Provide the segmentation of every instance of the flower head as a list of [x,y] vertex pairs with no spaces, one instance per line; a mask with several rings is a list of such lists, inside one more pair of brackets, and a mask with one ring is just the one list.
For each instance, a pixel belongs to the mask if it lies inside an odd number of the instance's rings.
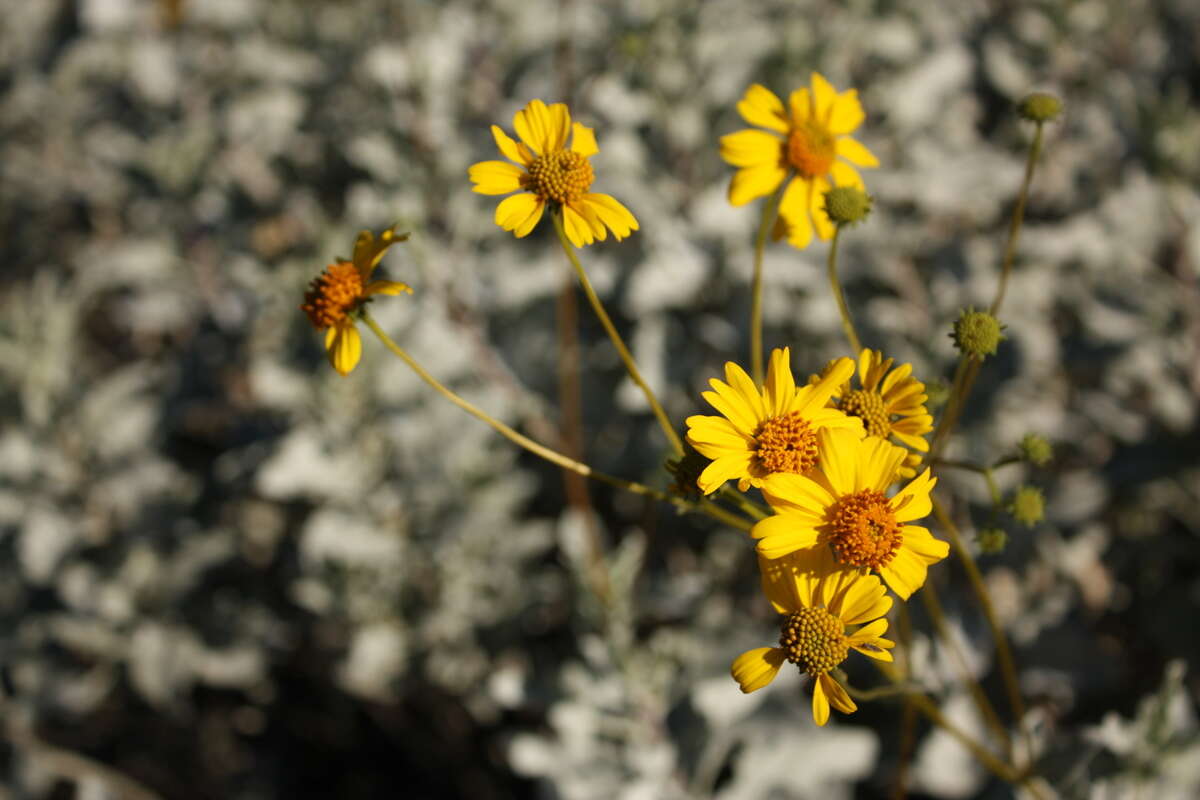
[[698,484],[705,495],[716,491],[726,480],[737,479],[742,491],[759,486],[766,477],[774,473],[802,474],[818,466],[817,435],[824,428],[847,428],[856,436],[862,435],[862,422],[828,406],[830,396],[853,372],[853,363],[847,357],[833,364],[826,379],[797,389],[789,363],[790,349],[783,348],[772,351],[764,386],[760,390],[740,366],[727,361],[724,380],[710,379],[713,391],[704,392],[703,397],[724,416],[695,415],[688,418],[688,440],[700,454],[712,460],[699,477]]
[[764,481],[761,490],[776,514],[757,523],[750,534],[758,541],[757,552],[770,559],[801,551],[809,570],[818,572],[831,568],[867,569],[879,573],[888,586],[904,600],[925,582],[928,565],[947,557],[949,544],[934,538],[927,528],[911,524],[931,512],[930,493],[936,482],[928,469],[890,498],[884,494],[906,452],[878,437],[859,438],[846,429],[825,429],[818,434],[818,469],[809,475],[773,474]]
[[353,370],[361,356],[361,339],[354,322],[365,304],[376,294],[396,295],[402,292],[412,293],[412,289],[404,283],[370,279],[372,273],[390,246],[408,238],[407,234],[396,235],[393,228],[381,232],[377,238],[369,231],[361,231],[356,240],[352,262],[339,258],[311,282],[301,307],[317,331],[326,331],[325,346],[331,365],[343,376]]
[[1035,433],[1027,433],[1017,445],[1021,459],[1037,466],[1044,466],[1053,459],[1053,447],[1047,439]]
[[493,195],[521,192],[502,201],[496,209],[495,223],[520,238],[529,234],[540,220],[548,204],[560,211],[565,232],[576,248],[604,239],[610,230],[618,241],[639,228],[638,223],[630,211],[610,195],[589,192],[595,176],[589,157],[599,152],[593,130],[577,122],[572,123],[567,105],[558,103],[547,106],[542,100],[533,100],[514,116],[514,128],[521,141],[515,141],[496,125],[491,127],[498,149],[511,163],[499,160],[479,162],[470,166],[469,173],[476,193]]
[[855,89],[838,93],[824,77],[814,71],[810,87],[792,91],[787,109],[776,95],[761,85],[752,84],[736,107],[747,123],[767,130],[746,129],[721,137],[721,156],[737,169],[729,186],[729,202],[738,207],[758,197],[772,195],[789,175],[794,175],[784,191],[779,206],[780,224],[776,226],[776,238],[786,237],[797,248],[807,247],[815,232],[820,239],[831,239],[835,227],[825,209],[825,194],[834,186],[850,185],[863,191],[864,183],[852,164],[862,167],[879,166],[874,154],[848,135],[859,127],[865,116]]
[[[921,459],[919,454],[929,451],[929,445],[924,436],[932,430],[934,420],[924,405],[927,399],[924,384],[912,376],[912,365],[908,363],[892,368],[895,359],[885,359],[880,351],[864,349],[859,354],[857,366],[857,389],[850,379],[836,389],[832,397],[834,405],[849,415],[861,418],[868,435],[888,439],[912,450],[898,468],[897,478],[913,478]],[[809,376],[810,385],[823,381],[837,362],[829,362],[820,375]]]
[[969,308],[962,310],[952,329],[950,335],[959,351],[980,360],[987,356],[996,354],[999,343],[1006,338],[1003,334],[1003,325],[990,313]]
[[889,625],[883,617],[893,604],[878,578],[844,570],[818,576],[805,570],[791,558],[772,560],[760,558],[763,589],[777,612],[784,615],[778,647],[757,648],[744,653],[732,663],[731,673],[743,692],[748,693],[768,685],[788,660],[814,679],[813,714],[816,723],[823,726],[828,721],[831,705],[844,713],[852,713],[857,707],[845,690],[830,674],[853,650],[882,661],[891,661],[894,643],[882,637]]
[[1062,113],[1063,104],[1060,99],[1047,93],[1033,93],[1023,98],[1018,104],[1017,109],[1020,116],[1028,120],[1040,123],[1050,121],[1056,118]]

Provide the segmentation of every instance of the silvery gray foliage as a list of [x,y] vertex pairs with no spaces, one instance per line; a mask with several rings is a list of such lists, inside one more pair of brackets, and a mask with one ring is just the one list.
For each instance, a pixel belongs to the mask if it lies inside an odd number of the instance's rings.
[[[570,275],[547,226],[519,241],[493,226],[494,200],[470,192],[468,164],[497,157],[488,131],[533,97],[564,100],[598,135],[597,188],[625,201],[643,228],[626,243],[587,248],[584,262],[673,419],[705,411],[699,392],[727,359],[745,361],[750,248],[759,207],[729,208],[715,136],[743,127],[733,106],[751,81],[785,94],[818,69],[839,87],[857,86],[869,115],[860,136],[884,164],[866,173],[874,214],[845,238],[840,267],[864,341],[909,362],[922,378],[948,377],[955,353],[945,333],[960,307],[990,302],[1030,127],[1008,111],[1031,88],[1058,92],[1068,112],[1050,127],[1002,320],[1010,337],[984,371],[951,455],[986,460],[1008,453],[1030,429],[1054,440],[1060,456],[1051,468],[1008,467],[997,475],[1004,493],[1029,480],[1047,488],[1048,520],[982,563],[1001,620],[1015,643],[1045,773],[1068,796],[1114,797],[1147,785],[1182,798],[1195,793],[1193,697],[1176,666],[1156,691],[1157,664],[1200,652],[1184,611],[1194,602],[1200,475],[1195,468],[1200,194],[1194,2],[1094,0],[1070,5],[646,2],[198,2],[169,3],[138,0],[6,2],[0,34],[0,420],[0,653],[5,703],[49,740],[104,761],[170,796],[278,797],[300,792],[270,765],[278,758],[321,766],[356,750],[369,754],[347,769],[381,794],[391,769],[423,792],[574,797],[835,797],[886,789],[896,762],[894,704],[875,703],[818,731],[794,671],[747,698],[726,674],[733,656],[774,639],[776,618],[760,597],[749,543],[738,533],[595,487],[593,512],[566,506],[561,477],[436,397],[368,336],[363,363],[345,380],[332,372],[297,307],[308,280],[351,246],[356,231],[398,223],[414,237],[390,252],[382,269],[417,292],[373,304],[377,320],[439,378],[498,417],[552,442],[557,418],[555,298]],[[585,307],[580,309],[588,461],[661,487],[666,444]],[[824,277],[824,244],[799,253],[779,244],[766,252],[768,346],[790,345],[799,376],[846,352]],[[955,743],[934,732],[918,741],[913,788],[946,798],[989,790]],[[995,678],[991,641],[956,569],[934,570],[972,672]],[[919,633],[911,650],[923,684],[963,726],[975,729],[950,653]],[[65,776],[19,745],[1,768],[15,791],[44,797],[62,777],[101,797],[96,776]],[[966,533],[988,522],[987,497],[977,479],[944,471]],[[1143,710],[1081,724],[1140,694]],[[1092,762],[1062,755],[1086,739]]]

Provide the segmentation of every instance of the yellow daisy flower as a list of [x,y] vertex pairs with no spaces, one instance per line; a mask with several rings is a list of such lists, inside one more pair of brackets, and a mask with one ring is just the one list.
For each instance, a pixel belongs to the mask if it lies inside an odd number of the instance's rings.
[[[807,476],[778,473],[767,477],[761,489],[776,514],[757,523],[752,530],[760,554],[771,559],[802,551],[814,571],[825,569],[824,564],[876,571],[896,594],[906,600],[925,582],[928,566],[948,556],[949,544],[934,538],[927,528],[907,523],[921,519],[932,511],[930,494],[936,482],[927,469],[890,498],[884,495],[907,451],[875,436],[860,438],[847,429],[825,429],[818,433],[818,468]],[[829,550],[837,559],[826,561]]]
[[[846,691],[829,673],[844,661],[851,649],[882,661],[892,662],[893,641],[882,638],[889,624],[882,618],[892,606],[892,600],[877,577],[844,570],[824,575],[815,575],[802,569],[792,559],[786,557],[776,560],[760,559],[763,589],[777,612],[786,615],[781,627],[780,646],[758,648],[745,652],[732,663],[731,673],[743,692],[748,693],[769,685],[786,659],[814,679],[812,709],[816,725],[825,725],[829,718],[831,705],[844,713],[852,713],[858,708]],[[855,630],[848,632],[848,626],[860,626]]]
[[618,241],[638,229],[638,222],[629,210],[610,195],[588,192],[595,176],[588,158],[599,151],[593,130],[577,122],[572,124],[568,107],[560,102],[547,106],[542,100],[533,100],[514,116],[514,128],[521,140],[517,143],[495,124],[490,128],[501,153],[513,163],[495,160],[476,163],[468,169],[474,191],[481,194],[497,195],[523,191],[502,201],[496,209],[495,222],[505,230],[512,230],[518,239],[529,234],[541,218],[547,203],[561,210],[563,225],[569,239],[577,248],[605,238],[609,229]]
[[[850,379],[833,393],[834,405],[849,415],[861,418],[868,435],[889,439],[912,450],[898,468],[898,478],[910,478],[916,476],[916,468],[921,462],[920,453],[928,452],[930,443],[923,437],[933,430],[933,419],[924,404],[928,399],[924,384],[912,376],[912,365],[905,363],[893,369],[894,358],[885,359],[880,351],[864,348],[859,355],[857,366],[858,388],[853,388]],[[830,361],[820,375],[810,375],[809,383],[819,383],[836,362]]]
[[721,137],[720,152],[725,161],[738,168],[729,185],[729,202],[737,207],[774,192],[789,175],[794,175],[780,200],[779,213],[782,221],[776,226],[776,239],[786,236],[790,244],[798,248],[808,247],[814,232],[823,241],[831,238],[835,229],[824,208],[824,194],[834,186],[850,185],[864,190],[863,180],[853,166],[878,167],[878,160],[865,146],[849,136],[866,117],[854,89],[838,93],[822,75],[812,72],[810,88],[800,88],[791,93],[787,110],[775,94],[757,83],[748,88],[736,108],[746,122],[767,130],[746,129]]
[[404,283],[382,280],[370,280],[371,275],[390,246],[408,238],[407,234],[396,235],[393,229],[386,229],[377,238],[368,230],[361,231],[355,242],[353,261],[341,259],[327,267],[310,285],[300,309],[306,312],[314,328],[326,331],[325,346],[331,365],[343,376],[353,370],[361,356],[362,344],[355,320],[361,308],[376,294],[396,295],[402,292],[412,293],[412,289]]
[[701,454],[712,461],[699,476],[698,485],[705,495],[714,492],[727,480],[738,479],[740,491],[761,486],[764,479],[774,473],[803,473],[818,465],[817,433],[826,428],[848,429],[848,435],[862,436],[861,421],[828,406],[830,395],[853,374],[853,362],[848,358],[840,359],[825,378],[815,384],[797,388],[791,371],[789,347],[772,351],[764,386],[760,390],[742,368],[733,362],[726,362],[725,381],[710,379],[711,390],[702,395],[722,416],[695,415],[688,418],[688,441]]

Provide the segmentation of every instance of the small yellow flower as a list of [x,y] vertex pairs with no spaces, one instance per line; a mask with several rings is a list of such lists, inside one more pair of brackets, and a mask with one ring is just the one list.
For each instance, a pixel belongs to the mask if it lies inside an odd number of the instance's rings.
[[497,195],[522,191],[500,202],[495,214],[495,223],[520,238],[529,234],[541,218],[548,203],[561,210],[563,225],[569,239],[577,248],[604,239],[610,229],[618,242],[638,228],[638,222],[629,210],[610,195],[589,192],[595,175],[589,157],[599,152],[593,130],[577,122],[572,123],[567,105],[558,102],[549,106],[540,100],[533,100],[514,116],[514,128],[521,140],[517,143],[496,125],[490,127],[500,152],[513,163],[495,160],[476,163],[468,169],[475,193]]
[[764,386],[760,390],[742,368],[733,362],[726,362],[725,381],[710,379],[713,391],[704,392],[703,397],[724,416],[695,415],[688,418],[688,440],[698,452],[712,461],[699,476],[698,484],[705,495],[714,492],[727,480],[738,479],[741,491],[760,486],[767,476],[779,472],[800,474],[817,467],[817,433],[826,428],[847,428],[856,436],[862,436],[862,422],[828,406],[831,393],[853,373],[853,362],[847,357],[833,364],[828,375],[813,385],[797,388],[789,363],[790,349],[784,348],[772,351]]
[[[870,657],[887,662],[892,661],[893,642],[882,637],[889,624],[883,618],[893,603],[877,577],[846,570],[820,575],[805,571],[796,560],[788,558],[773,560],[760,558],[763,589],[777,612],[786,615],[781,627],[780,646],[758,648],[745,652],[732,663],[731,673],[743,692],[748,693],[769,685],[786,659],[814,678],[812,709],[816,725],[825,725],[829,718],[831,705],[844,713],[853,713],[857,707],[845,690],[829,673],[844,661],[852,649]],[[861,626],[856,629],[847,633],[848,626]]]
[[[913,478],[921,459],[920,453],[928,452],[930,443],[923,437],[933,429],[933,419],[924,405],[928,398],[924,384],[912,376],[912,365],[905,363],[893,369],[894,359],[885,359],[880,351],[863,349],[859,355],[857,367],[858,389],[848,380],[833,393],[833,404],[847,414],[861,418],[868,435],[891,440],[917,452],[908,454],[898,470],[897,478]],[[829,362],[820,375],[809,376],[810,385],[822,381],[836,362]]]
[[751,86],[736,107],[745,121],[766,130],[746,129],[721,137],[720,150],[723,158],[738,169],[729,186],[729,203],[739,207],[756,198],[771,195],[790,174],[794,176],[785,189],[779,207],[780,220],[775,230],[777,239],[786,236],[790,244],[798,248],[807,247],[815,233],[822,240],[831,239],[835,227],[825,211],[825,194],[834,186],[851,186],[865,191],[861,177],[851,164],[863,167],[878,167],[878,160],[865,146],[849,136],[866,118],[854,88],[838,93],[822,75],[812,72],[810,88],[800,88],[791,93],[787,110],[776,95],[758,83]]
[[386,229],[376,239],[370,231],[361,231],[356,240],[352,262],[340,258],[312,281],[300,309],[305,311],[315,329],[327,331],[324,344],[331,365],[343,376],[351,372],[360,359],[362,346],[355,320],[362,307],[376,294],[396,295],[402,292],[412,293],[412,289],[404,283],[370,279],[372,273],[390,246],[408,238],[407,234],[396,235],[393,229]]
[[906,451],[874,436],[860,438],[847,429],[823,429],[818,436],[818,468],[809,475],[773,474],[764,481],[761,490],[776,514],[756,523],[750,534],[758,540],[757,551],[766,558],[777,558],[801,551],[811,571],[847,568],[875,570],[898,596],[906,600],[925,582],[928,566],[948,556],[949,544],[934,538],[927,528],[907,523],[921,519],[932,511],[930,494],[936,482],[928,469],[889,499],[885,494]]

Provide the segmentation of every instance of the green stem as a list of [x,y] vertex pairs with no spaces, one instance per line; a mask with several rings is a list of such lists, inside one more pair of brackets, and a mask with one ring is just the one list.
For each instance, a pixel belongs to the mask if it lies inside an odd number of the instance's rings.
[[641,388],[655,415],[664,433],[679,457],[684,453],[683,442],[674,429],[666,413],[652,390],[642,377],[632,356],[604,308],[576,254],[565,232],[560,213],[556,211],[551,215],[562,246],[578,277],[588,299],[601,323],[618,352],[632,380]]
[[753,518],[760,520],[766,518],[769,514],[768,510],[759,505],[728,485],[721,487],[718,493],[723,497],[736,505]]
[[751,365],[751,376],[756,385],[761,385],[763,381],[762,308],[763,262],[766,240],[778,214],[778,209],[783,193],[791,178],[790,172],[763,207],[763,213],[755,239],[754,260],[751,293],[750,333]]
[[838,225],[835,230],[830,246],[827,263],[828,275],[833,294],[838,306],[843,330],[848,340],[855,358],[861,352],[862,346],[854,327],[848,306],[845,300],[837,273],[837,252],[842,226]]
[[1008,237],[1003,258],[1001,275],[996,294],[989,311],[992,316],[996,315],[1004,299],[1007,285],[1015,255],[1032,178],[1043,141],[1043,122],[1037,122],[1035,134],[1029,151],[1022,185],[1015,205],[1010,223]]
[[383,331],[365,309],[361,315],[362,320],[391,352],[403,361],[427,384],[455,405],[484,422],[511,441],[549,462],[582,475],[635,494],[653,498],[688,511],[704,513],[730,526],[746,531],[751,529],[752,523],[706,501],[695,503],[654,489],[643,484],[609,475],[568,457],[521,434],[464,399],[439,382]]

